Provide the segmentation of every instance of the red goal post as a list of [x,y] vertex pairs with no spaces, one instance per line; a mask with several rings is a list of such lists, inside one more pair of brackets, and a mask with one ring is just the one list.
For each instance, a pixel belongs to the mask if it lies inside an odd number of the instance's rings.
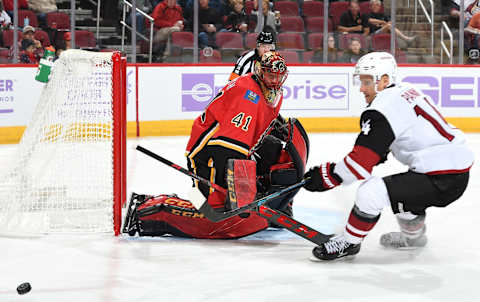
[[49,81],[44,87],[31,119],[14,154],[0,173],[0,234],[18,236],[57,233],[87,233],[110,232],[118,236],[121,226],[121,208],[126,198],[126,59],[117,52],[91,52],[73,49],[62,52],[60,57],[54,64]]

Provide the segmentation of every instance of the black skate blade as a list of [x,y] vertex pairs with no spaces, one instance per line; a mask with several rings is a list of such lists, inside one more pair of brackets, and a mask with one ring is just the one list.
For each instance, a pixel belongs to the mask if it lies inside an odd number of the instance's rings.
[[345,262],[352,261],[355,259],[356,255],[350,255],[342,257],[329,260],[326,260],[320,259],[312,255],[312,256],[308,257],[311,262],[324,263],[341,262]]

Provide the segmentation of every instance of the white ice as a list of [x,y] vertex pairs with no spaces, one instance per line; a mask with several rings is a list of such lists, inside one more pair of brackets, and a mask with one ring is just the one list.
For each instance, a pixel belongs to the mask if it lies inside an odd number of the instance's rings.
[[[321,263],[309,261],[313,244],[284,230],[276,231],[269,230],[238,240],[200,240],[169,238],[146,238],[106,235],[46,236],[38,238],[0,238],[0,301],[63,301],[243,301],[330,301],[381,302],[479,301],[480,251],[479,221],[480,211],[480,168],[477,161],[471,171],[469,187],[461,199],[446,208],[430,208],[427,215],[427,231],[429,242],[425,249],[414,251],[393,251],[382,248],[378,243],[381,233],[398,229],[391,209],[385,209],[379,222],[364,242],[361,251],[354,260],[346,262]],[[325,233],[337,232],[342,229],[355,197],[356,184],[322,193],[300,192],[295,199],[294,210],[296,219]],[[191,181],[188,177],[144,155],[128,149],[128,191],[147,194],[176,193],[186,198]],[[310,166],[326,161],[338,161],[351,149],[356,135],[352,134],[311,134]],[[129,145],[139,144],[156,152],[181,165],[185,165],[184,152],[187,137],[164,137],[130,140]],[[407,170],[390,157],[389,162],[376,168],[373,174],[380,176]],[[480,160],[480,134],[467,134],[469,143]],[[15,288],[22,282],[31,282],[32,288],[30,293],[19,297]],[[0,163],[13,154],[15,145],[0,146]]]

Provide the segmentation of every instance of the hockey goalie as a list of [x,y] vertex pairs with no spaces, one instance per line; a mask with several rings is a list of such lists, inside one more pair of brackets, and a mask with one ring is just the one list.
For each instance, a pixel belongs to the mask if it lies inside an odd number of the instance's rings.
[[[238,198],[252,200],[270,194],[302,180],[309,152],[309,143],[307,135],[300,122],[293,118],[286,120],[279,115],[283,98],[282,86],[287,77],[288,73],[284,58],[278,52],[266,52],[258,63],[254,72],[237,78],[226,85],[210,103],[205,110],[194,122],[186,151],[188,170],[216,185],[227,188],[226,171],[231,171],[229,177],[240,190]],[[133,236],[137,233],[141,236],[154,236],[171,235],[183,237],[213,239],[240,238],[265,229],[270,226],[268,221],[258,215],[254,210],[217,222],[210,221],[187,200],[174,195],[149,196],[132,193],[125,221],[123,231]],[[232,209],[235,201],[223,192],[194,180],[193,190],[197,190],[212,208],[220,211]],[[292,207],[293,198],[299,188],[269,201],[266,206],[292,216]]]

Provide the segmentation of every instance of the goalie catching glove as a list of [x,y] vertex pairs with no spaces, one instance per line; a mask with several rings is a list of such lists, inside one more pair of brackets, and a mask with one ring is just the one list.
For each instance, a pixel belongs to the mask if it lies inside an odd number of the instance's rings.
[[310,181],[303,187],[309,191],[321,192],[329,190],[334,188],[342,183],[341,177],[334,172],[335,163],[325,163],[321,165],[311,168],[306,174],[305,172],[304,178],[310,178]]

